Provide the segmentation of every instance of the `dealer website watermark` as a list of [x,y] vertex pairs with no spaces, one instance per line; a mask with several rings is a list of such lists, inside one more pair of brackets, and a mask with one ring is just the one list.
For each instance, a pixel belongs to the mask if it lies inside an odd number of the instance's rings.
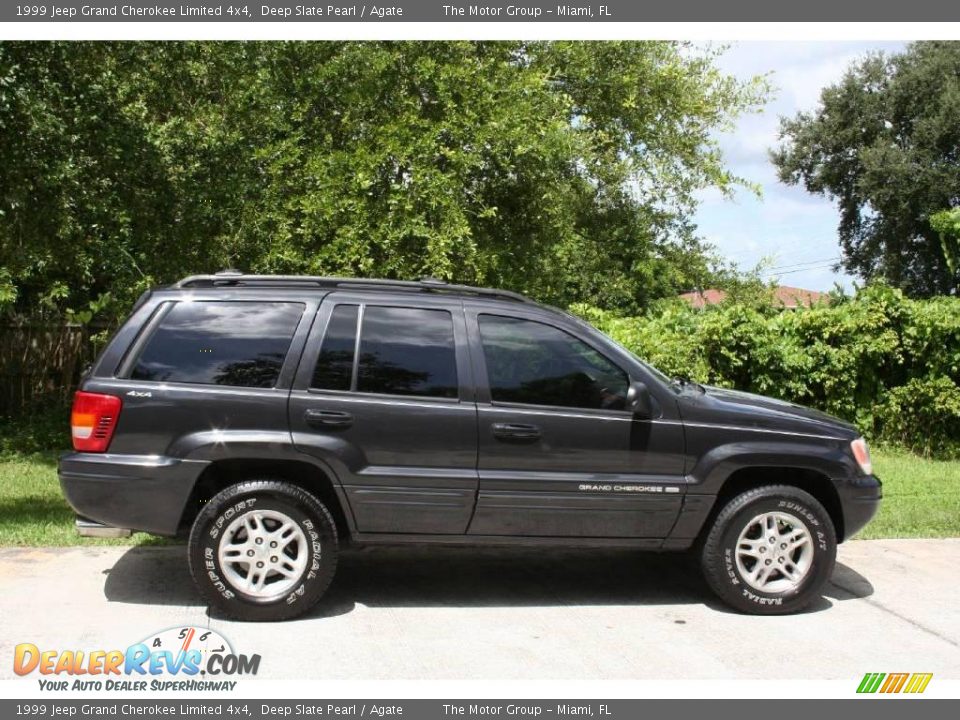
[[260,667],[261,655],[237,652],[225,637],[213,630],[188,626],[165,629],[131,644],[124,649],[68,649],[44,648],[30,642],[19,643],[14,647],[13,670],[18,677],[36,676],[40,691],[93,691],[97,692],[164,691],[202,692],[235,690],[238,682],[235,678],[256,676]]

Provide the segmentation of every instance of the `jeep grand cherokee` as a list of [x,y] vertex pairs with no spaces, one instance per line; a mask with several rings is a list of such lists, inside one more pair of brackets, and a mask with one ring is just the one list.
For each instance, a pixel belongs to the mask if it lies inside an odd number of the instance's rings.
[[129,529],[170,536],[189,533],[188,556],[193,579],[209,604],[238,619],[280,620],[307,612],[329,588],[342,544],[400,543],[617,547],[697,552],[710,588],[737,610],[766,614],[795,612],[815,599],[834,568],[836,547],[873,517],[881,496],[865,442],[854,427],[829,415],[779,400],[668,378],[581,320],[509,292],[442,283],[226,274],[188,277],[170,287],[146,293],[82,380],[71,419],[74,450],[59,460],[60,483],[84,533]]

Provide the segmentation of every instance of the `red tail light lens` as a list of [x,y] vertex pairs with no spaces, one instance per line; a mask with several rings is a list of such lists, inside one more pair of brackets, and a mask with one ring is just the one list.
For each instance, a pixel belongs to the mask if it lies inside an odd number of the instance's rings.
[[71,430],[74,449],[81,452],[105,452],[109,445],[118,420],[122,405],[121,399],[117,396],[79,391],[74,396],[71,417]]

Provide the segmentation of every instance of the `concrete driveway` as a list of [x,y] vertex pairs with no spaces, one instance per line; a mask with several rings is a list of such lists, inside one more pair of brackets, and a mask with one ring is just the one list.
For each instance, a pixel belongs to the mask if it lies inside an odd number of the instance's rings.
[[12,678],[11,656],[14,644],[27,641],[50,649],[121,649],[159,630],[180,625],[210,626],[232,641],[238,652],[262,654],[261,678],[465,679],[470,678],[604,679],[707,678],[851,678],[869,671],[924,671],[942,678],[960,678],[960,608],[956,579],[960,539],[856,541],[841,546],[838,567],[823,600],[801,615],[774,619],[733,614],[712,598],[692,561],[683,556],[616,551],[498,550],[457,548],[367,549],[343,553],[339,573],[326,600],[306,618],[282,624],[243,624],[210,617],[194,592],[182,547],[32,549],[0,548],[0,678]]

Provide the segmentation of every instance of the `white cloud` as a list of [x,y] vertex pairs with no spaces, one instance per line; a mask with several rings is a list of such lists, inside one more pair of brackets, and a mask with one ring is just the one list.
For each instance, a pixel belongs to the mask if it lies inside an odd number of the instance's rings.
[[774,97],[762,112],[740,118],[735,131],[717,136],[729,168],[736,174],[762,186],[763,200],[758,200],[750,192],[738,191],[732,200],[725,200],[717,191],[704,191],[700,196],[702,203],[696,218],[702,236],[729,258],[745,267],[751,267],[764,257],[774,257],[774,264],[792,272],[782,275],[783,283],[818,290],[830,290],[836,281],[850,288],[851,278],[821,266],[840,253],[836,233],[838,219],[836,209],[828,200],[808,194],[802,187],[787,186],[778,182],[775,169],[769,161],[768,150],[776,145],[780,116],[792,116],[801,110],[814,111],[823,88],[840,80],[851,63],[874,50],[898,51],[904,43],[750,42],[736,45],[720,58],[719,65],[725,71],[742,78],[765,75],[776,89]]
[[841,80],[849,67],[864,56],[862,49],[827,56],[814,62],[788,66],[774,73],[771,79],[772,83],[779,89],[781,98],[798,110],[813,111],[818,107],[821,93],[824,88]]

